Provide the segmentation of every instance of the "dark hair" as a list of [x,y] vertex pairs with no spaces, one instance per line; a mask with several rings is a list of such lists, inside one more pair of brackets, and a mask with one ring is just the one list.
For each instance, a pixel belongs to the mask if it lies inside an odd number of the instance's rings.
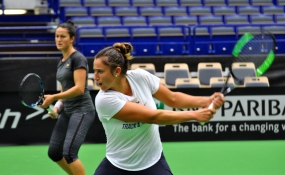
[[57,28],[61,27],[62,28],[66,28],[67,29],[70,36],[71,37],[75,36],[73,37],[75,37],[76,33],[76,28],[74,24],[71,20],[66,21],[68,22],[60,23],[57,27]]
[[129,68],[129,60],[131,60],[133,58],[131,54],[131,53],[133,50],[133,46],[129,43],[116,43],[112,46],[110,46],[105,48],[101,50],[95,55],[95,59],[100,58],[104,64],[110,66],[112,73],[114,69],[115,70],[116,67],[121,67],[122,71],[121,73],[123,74],[127,74],[126,73]]

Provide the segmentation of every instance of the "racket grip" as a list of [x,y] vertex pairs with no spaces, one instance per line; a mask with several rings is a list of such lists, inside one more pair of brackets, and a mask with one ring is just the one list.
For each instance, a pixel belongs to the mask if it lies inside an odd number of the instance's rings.
[[214,107],[214,103],[213,102],[209,105],[208,109],[213,109]]
[[[213,109],[214,108],[213,104],[214,106],[213,102],[209,105],[208,109]],[[200,122],[201,125],[204,125],[206,123],[204,122]]]
[[[55,115],[55,112],[49,107],[45,109],[47,110],[47,111]],[[58,118],[58,115],[56,115],[56,118]]]

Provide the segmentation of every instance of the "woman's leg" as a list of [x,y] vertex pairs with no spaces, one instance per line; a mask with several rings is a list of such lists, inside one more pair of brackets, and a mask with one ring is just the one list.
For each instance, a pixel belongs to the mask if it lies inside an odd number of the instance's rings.
[[85,170],[83,165],[79,159],[78,158],[78,152],[81,146],[84,141],[86,135],[95,118],[95,111],[90,111],[92,112],[84,113],[75,113],[71,115],[64,144],[63,149],[63,155],[69,166],[73,174],[74,175],[85,175]]
[[72,171],[71,170],[65,159],[64,157],[63,159],[63,146],[64,140],[66,136],[67,129],[69,121],[69,116],[63,111],[55,126],[53,130],[49,144],[48,155],[50,158],[51,159],[59,165],[64,171],[70,175],[72,175]]
[[83,165],[79,159],[78,159],[73,162],[69,164],[69,166],[73,174],[74,175],[85,175],[86,173]]
[[65,159],[65,158],[60,159],[62,160],[55,162],[69,175],[73,175],[72,170],[70,168],[69,164],[67,164],[67,163]]

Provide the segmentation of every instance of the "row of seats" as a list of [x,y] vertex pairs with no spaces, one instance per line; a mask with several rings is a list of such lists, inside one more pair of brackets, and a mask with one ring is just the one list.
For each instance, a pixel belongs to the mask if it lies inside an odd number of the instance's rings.
[[233,1],[229,0],[228,1],[222,0],[161,0],[84,0],[86,1],[78,0],[62,0],[59,2],[60,20],[65,21],[73,17],[82,16],[103,17],[110,16],[118,17],[127,16],[164,16],[168,17],[177,16],[194,17],[201,16],[213,16],[236,15],[269,15],[284,14],[284,4],[283,0],[276,1],[268,0],[237,0]]
[[168,7],[160,7],[154,6],[156,7],[65,7],[63,12],[65,16],[198,16],[203,15],[201,16],[210,15],[240,15],[263,14],[284,14],[284,6],[261,6],[263,7],[255,6],[243,6],[235,7],[229,6],[223,7],[219,6],[213,7],[203,6],[199,7],[195,6],[187,7],[174,7],[176,6]]
[[79,28],[77,33],[77,37],[76,44],[77,48],[83,52],[85,56],[89,57],[93,57],[98,51],[107,46],[113,45],[113,43],[118,42],[130,42],[134,46],[134,50],[133,55],[172,55],[178,55],[189,54],[189,41],[188,28],[184,27],[162,27],[158,28],[154,27],[141,27],[127,28],[129,27],[121,28],[107,28],[109,27],[103,28],[91,27],[89,28]]
[[[243,33],[248,32],[252,33],[256,31],[258,32],[262,29],[257,25],[252,25],[250,26],[237,26],[236,28],[227,26],[217,27],[200,27],[194,28],[192,44],[192,54],[222,54],[220,55],[227,54],[231,54],[232,51],[237,40]],[[275,37],[276,41],[275,54],[283,54],[285,38],[285,26],[283,25],[276,26],[272,25],[262,26],[263,30],[270,31]]]
[[[79,50],[87,57],[93,57],[100,50],[107,46],[113,45],[116,42],[130,42],[134,47],[133,55],[138,56],[174,55],[230,55],[237,41],[245,31],[258,31],[263,28],[269,30],[273,35],[274,33],[277,43],[276,54],[285,54],[285,25],[251,25],[247,26],[239,25],[226,25],[216,25],[214,26],[199,26],[191,27],[179,26],[139,27],[78,27],[77,32],[75,46]],[[0,28],[0,48],[1,52],[16,51],[16,49],[20,51],[35,51],[35,47],[37,51],[53,51],[57,53],[54,41],[54,26],[48,27],[28,27]]]
[[285,5],[285,0],[60,0],[59,2],[59,6],[61,7],[72,6],[109,6],[113,7],[120,6],[136,6],[134,7],[143,6],[267,6],[278,5],[280,6]]
[[198,25],[205,25],[209,24],[214,25],[221,24],[225,25],[230,24],[285,24],[285,14],[279,14],[277,15],[237,15],[215,16],[177,16],[173,17],[167,16],[151,16],[147,17],[143,16],[131,16],[121,17],[115,16],[105,17],[92,17],[88,16],[84,17],[74,17],[68,18],[71,20],[78,26],[96,26],[100,27],[105,26],[150,26],[173,25],[173,26],[180,25],[191,25],[189,26]]
[[179,26],[173,27],[118,27],[105,27],[101,28],[97,27],[79,27],[76,38],[76,47],[84,53],[88,57],[92,57],[100,50],[107,46],[109,46],[116,42],[130,42],[134,47],[133,55],[145,56],[164,55],[206,55],[210,54],[223,55],[230,55],[239,37],[246,31],[259,31],[263,28],[274,34],[277,42],[276,54],[285,54],[285,26],[281,25],[274,26],[268,25],[266,26],[252,25],[250,26],[208,26],[186,27]]
[[[164,77],[160,79],[162,84],[169,88],[220,88],[224,86],[226,79],[224,72],[220,63],[218,62],[202,62],[198,64],[197,74],[197,78],[190,75],[190,71],[188,65],[185,63],[169,63],[165,64],[164,69]],[[238,75],[244,79],[244,82],[237,84],[231,76],[228,82],[227,87],[269,87],[269,83],[268,78],[264,76],[256,77],[254,64],[250,62],[246,62],[244,63],[236,63],[232,65],[232,69],[236,75]],[[135,63],[131,65],[130,69],[134,69],[139,68],[144,69],[152,74],[156,75],[156,70],[154,64],[150,63]],[[89,88],[98,90],[100,88],[93,82],[95,81],[89,78]],[[252,75],[251,77],[247,77],[246,75]]]

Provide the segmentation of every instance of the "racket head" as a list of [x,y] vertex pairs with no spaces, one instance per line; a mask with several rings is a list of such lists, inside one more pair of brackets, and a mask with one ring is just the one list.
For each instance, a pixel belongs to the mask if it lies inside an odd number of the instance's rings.
[[273,34],[271,34],[268,30],[261,28],[261,30],[253,30],[245,32],[240,38],[236,44],[232,52],[233,57],[231,66],[229,67],[229,71],[234,80],[237,85],[243,85],[244,79],[246,77],[254,77],[263,75],[268,69],[272,64],[275,58],[276,46],[276,40]]
[[30,108],[34,108],[35,106],[40,105],[43,103],[44,99],[44,88],[42,80],[39,75],[38,75],[34,73],[29,73],[23,78],[20,84],[19,93],[20,100],[23,105]]

